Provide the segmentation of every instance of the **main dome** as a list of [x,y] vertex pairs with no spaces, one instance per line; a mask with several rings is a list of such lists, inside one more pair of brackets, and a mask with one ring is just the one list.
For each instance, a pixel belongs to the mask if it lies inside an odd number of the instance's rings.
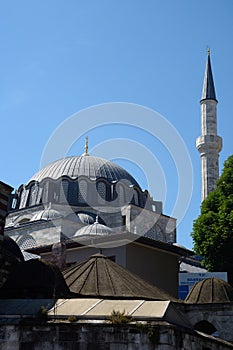
[[81,156],[74,156],[63,158],[49,164],[36,173],[25,185],[21,185],[18,190],[18,196],[15,208],[20,209],[46,203],[57,204],[66,204],[83,207],[108,206],[110,202],[115,207],[134,204],[143,208],[146,202],[146,193],[143,192],[135,179],[124,169],[118,165],[102,158],[91,156],[85,154]]
[[62,177],[62,176],[66,176],[73,180],[79,177],[83,176],[88,178],[91,180],[96,180],[100,178],[104,178],[110,182],[117,182],[121,180],[127,180],[131,185],[135,185],[139,187],[137,181],[124,169],[118,165],[102,158],[86,155],[80,156],[73,156],[64,158],[51,163],[44,167],[31,178],[28,183],[32,181],[40,182],[47,178],[55,180]]

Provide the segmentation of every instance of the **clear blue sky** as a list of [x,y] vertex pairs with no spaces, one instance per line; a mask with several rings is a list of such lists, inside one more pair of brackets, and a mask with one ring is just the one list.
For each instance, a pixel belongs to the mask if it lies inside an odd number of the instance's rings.
[[[92,105],[110,102],[126,102],[138,104],[148,107],[160,113],[174,126],[184,140],[191,157],[194,174],[194,184],[192,198],[187,213],[178,226],[178,242],[188,247],[192,246],[190,235],[193,220],[199,215],[201,196],[200,157],[195,147],[195,138],[200,135],[200,100],[205,66],[207,46],[211,48],[211,59],[218,103],[218,134],[223,137],[223,148],[220,158],[220,170],[225,159],[232,154],[232,144],[233,114],[232,110],[233,90],[233,23],[232,19],[233,7],[233,0],[182,0],[148,0],[88,1],[66,0],[34,1],[14,0],[0,3],[0,42],[1,48],[0,63],[1,159],[1,179],[16,188],[22,183],[26,182],[39,169],[42,152],[51,134],[57,126],[73,114]],[[172,211],[176,197],[177,183],[177,173],[171,155],[159,146],[153,147],[153,143],[148,135],[131,131],[121,126],[113,128],[109,127],[97,128],[90,132],[90,150],[101,142],[122,137],[137,141],[155,154],[165,175],[167,187],[167,196],[163,211],[169,215]],[[133,173],[143,188],[145,184],[144,175],[128,162],[121,163]],[[79,154],[83,152],[84,136],[72,148],[69,154]],[[156,184],[156,174],[154,174],[155,187],[160,188],[160,183]],[[158,200],[156,190],[152,195]]]

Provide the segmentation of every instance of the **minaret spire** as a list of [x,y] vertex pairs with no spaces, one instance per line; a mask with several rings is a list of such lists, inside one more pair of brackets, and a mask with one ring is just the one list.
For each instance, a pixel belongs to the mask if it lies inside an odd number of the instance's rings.
[[208,47],[207,54],[207,58],[205,74],[204,79],[202,94],[202,100],[207,99],[211,99],[216,100],[216,97],[214,83],[211,66],[210,55],[210,50]]
[[200,102],[201,106],[201,129],[202,133],[200,137],[197,138],[196,142],[196,146],[199,152],[200,152],[202,169],[202,200],[204,200],[207,196],[216,186],[216,182],[219,176],[219,153],[222,148],[222,138],[217,135],[217,101],[215,92],[214,83],[211,66],[210,55],[210,49],[208,49],[207,54],[207,59],[202,94],[202,98]]

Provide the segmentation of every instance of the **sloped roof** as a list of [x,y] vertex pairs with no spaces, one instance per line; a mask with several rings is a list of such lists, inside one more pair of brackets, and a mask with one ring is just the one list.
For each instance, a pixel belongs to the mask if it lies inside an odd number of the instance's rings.
[[175,300],[175,298],[171,296],[166,292],[157,287],[152,285],[120,266],[101,254],[91,255],[89,259],[75,265],[63,272],[63,275],[67,284],[72,292],[78,295],[95,297],[126,298],[151,299],[152,300]]
[[[156,240],[143,236],[134,233],[126,232],[126,231],[121,233],[117,232],[107,236],[98,236],[95,238],[95,242],[100,248],[103,243],[105,248],[108,242],[112,248],[113,244],[117,244],[117,246],[121,245],[132,244],[130,243],[142,244],[148,247],[152,247],[175,255],[184,257],[189,256],[194,254],[193,251],[183,247],[168,243]],[[67,249],[72,249],[77,247],[81,247],[85,245],[91,245],[93,244],[92,240],[87,236],[82,242],[73,240],[73,238],[66,241],[66,245]],[[38,247],[33,247],[26,250],[35,254],[40,254],[46,252],[50,252],[52,244],[42,246]]]
[[185,302],[190,303],[196,303],[200,304],[209,303],[226,303],[233,302],[233,289],[231,285],[225,281],[217,278],[207,278],[196,283],[190,291],[188,295],[185,300]]
[[170,301],[140,300],[135,299],[131,300],[125,299],[107,299],[85,298],[77,298],[75,299],[58,299],[54,307],[49,310],[48,315],[53,317],[62,318],[66,318],[69,316],[76,316],[79,320],[83,320],[87,321],[91,320],[106,321],[106,319],[111,318],[112,311],[114,310],[132,317],[133,320],[144,321],[164,321],[169,323],[191,328],[192,327],[187,317],[180,309],[176,307],[176,304]]

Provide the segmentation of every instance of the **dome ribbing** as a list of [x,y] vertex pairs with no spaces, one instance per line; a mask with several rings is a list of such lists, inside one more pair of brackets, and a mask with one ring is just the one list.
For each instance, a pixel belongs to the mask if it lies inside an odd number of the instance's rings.
[[30,179],[28,183],[34,180],[35,181],[40,182],[45,179],[48,178],[55,180],[63,176],[66,176],[72,179],[76,179],[81,176],[87,177],[91,180],[96,180],[99,178],[103,178],[111,182],[122,180],[128,180],[132,186],[133,185],[139,186],[135,179],[124,169],[116,164],[102,158],[83,155],[85,156],[76,156],[68,157],[61,159],[49,164],[43,168],[38,172]]
[[209,278],[202,280],[195,284],[189,293],[185,300],[185,302],[190,303],[196,303],[200,304],[211,303],[228,303],[233,301],[233,289],[231,285],[225,281],[217,278]]

